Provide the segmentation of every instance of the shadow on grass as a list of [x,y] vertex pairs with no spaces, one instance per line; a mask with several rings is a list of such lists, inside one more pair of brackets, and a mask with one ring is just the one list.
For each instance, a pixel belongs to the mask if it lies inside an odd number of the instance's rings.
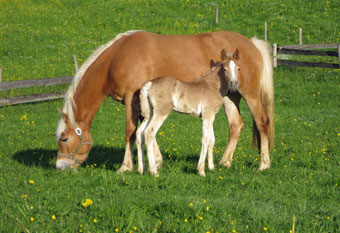
[[[47,169],[55,168],[57,152],[56,150],[34,149],[29,149],[31,150],[26,150],[18,152],[13,155],[13,159],[25,165],[39,167]],[[99,167],[103,167],[104,164],[106,169],[112,169],[116,164],[120,165],[123,160],[125,149],[114,148],[98,147],[93,147],[90,152],[88,160],[82,164],[82,168],[87,165],[95,164]]]

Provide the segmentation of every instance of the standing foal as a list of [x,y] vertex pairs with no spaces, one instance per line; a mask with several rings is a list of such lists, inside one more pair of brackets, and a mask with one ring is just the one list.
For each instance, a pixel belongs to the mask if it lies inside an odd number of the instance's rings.
[[199,174],[205,177],[205,166],[206,154],[208,151],[208,166],[210,170],[214,170],[213,157],[213,149],[215,141],[213,126],[215,116],[223,103],[223,98],[228,93],[229,87],[235,85],[239,70],[238,62],[239,56],[239,51],[237,48],[233,55],[227,55],[224,49],[221,52],[222,62],[218,63],[207,72],[204,73],[193,82],[183,82],[171,77],[161,77],[145,83],[141,89],[140,98],[142,115],[144,119],[137,131],[138,167],[139,173],[144,174],[144,159],[142,146],[145,138],[150,174],[157,175],[157,171],[161,163],[162,156],[156,141],[156,133],[172,110],[203,118],[203,128],[202,145],[198,167]]

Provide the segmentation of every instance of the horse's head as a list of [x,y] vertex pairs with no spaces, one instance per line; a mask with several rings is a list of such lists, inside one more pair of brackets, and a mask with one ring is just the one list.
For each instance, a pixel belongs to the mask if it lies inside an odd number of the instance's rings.
[[59,124],[64,124],[65,126],[63,131],[58,136],[57,134],[59,147],[58,152],[56,164],[56,168],[59,169],[73,168],[75,171],[87,158],[90,150],[92,146],[92,139],[90,133],[78,127],[74,127],[71,123],[67,114],[59,110],[61,117]]
[[240,71],[239,62],[239,50],[237,47],[233,54],[227,54],[223,48],[221,52],[221,56],[223,67],[224,75],[230,91],[237,91],[238,89],[238,76]]

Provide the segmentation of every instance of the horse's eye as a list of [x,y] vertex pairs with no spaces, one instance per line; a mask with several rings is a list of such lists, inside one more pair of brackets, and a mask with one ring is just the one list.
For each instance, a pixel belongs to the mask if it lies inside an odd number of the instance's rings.
[[63,142],[65,142],[69,139],[67,138],[61,138],[59,139]]

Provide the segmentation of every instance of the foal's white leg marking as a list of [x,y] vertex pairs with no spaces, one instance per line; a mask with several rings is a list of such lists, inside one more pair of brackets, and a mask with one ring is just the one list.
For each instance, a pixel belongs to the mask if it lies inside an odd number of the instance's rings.
[[[154,150],[156,141],[156,136],[157,132],[167,117],[167,115],[162,115],[164,116],[157,115],[157,113],[153,112],[152,117],[150,121],[145,130],[145,139],[147,147],[147,151],[149,163],[149,169],[151,174],[156,175],[157,175],[158,166],[157,165],[155,159],[155,154]],[[158,149],[158,144],[157,147]]]
[[213,150],[215,142],[214,131],[213,127],[214,117],[216,116],[213,116],[211,120],[210,118],[209,133],[209,138],[208,155],[208,167],[210,170],[214,170],[213,155]]
[[149,119],[148,118],[144,118],[144,119],[137,131],[136,138],[137,149],[138,157],[138,171],[140,174],[144,174],[145,170],[144,165],[144,160],[143,145],[145,140],[144,135],[144,131],[149,121]]
[[202,176],[206,176],[205,171],[205,163],[206,157],[209,141],[209,120],[205,119],[203,120],[202,135],[202,145],[199,162],[197,167],[200,175]]

